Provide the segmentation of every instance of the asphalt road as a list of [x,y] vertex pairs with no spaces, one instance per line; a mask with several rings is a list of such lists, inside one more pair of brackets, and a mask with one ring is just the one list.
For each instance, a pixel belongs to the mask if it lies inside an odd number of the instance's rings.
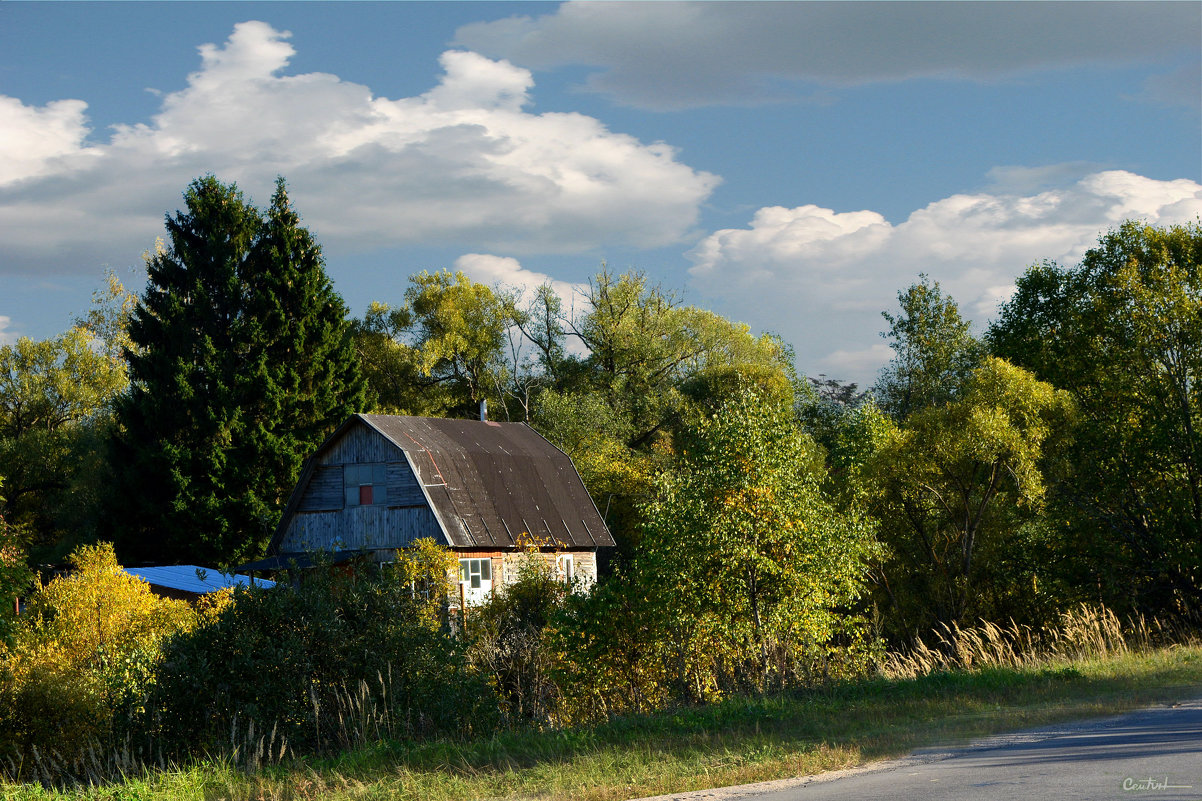
[[1167,707],[1150,708],[1113,718],[1068,724],[988,738],[957,749],[924,749],[905,758],[832,774],[666,796],[677,801],[835,801],[863,799],[942,801],[991,801],[1031,799],[1100,801],[1104,799],[1158,800],[1202,799],[1202,699]]

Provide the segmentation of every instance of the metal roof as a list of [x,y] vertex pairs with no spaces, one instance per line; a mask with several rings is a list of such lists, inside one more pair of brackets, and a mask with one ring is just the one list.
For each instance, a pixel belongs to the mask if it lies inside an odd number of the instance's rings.
[[274,553],[318,457],[354,425],[368,425],[401,451],[412,468],[450,546],[463,548],[482,547],[514,548],[527,543],[556,547],[587,548],[614,546],[615,542],[568,456],[526,424],[369,414],[357,414],[348,419],[310,458],[268,553]]
[[[266,571],[285,570],[291,568],[310,568],[315,566],[315,560],[308,554],[287,554],[271,556],[262,559],[237,566],[236,570],[253,571],[262,570]],[[322,561],[331,565],[343,564],[363,555],[362,551],[344,550],[324,553]],[[255,577],[255,585],[259,584],[261,580]]]
[[[251,577],[237,574],[222,574],[217,568],[206,568],[193,565],[178,565],[135,568],[125,568],[125,572],[142,579],[152,585],[197,594],[203,594],[235,586],[248,586],[251,582]],[[263,579],[255,578],[253,582],[254,586],[269,587],[274,586],[274,582]]]

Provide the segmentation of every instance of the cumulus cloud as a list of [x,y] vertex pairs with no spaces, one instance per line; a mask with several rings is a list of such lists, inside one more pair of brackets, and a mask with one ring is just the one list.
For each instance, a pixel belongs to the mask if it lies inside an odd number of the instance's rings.
[[14,98],[0,96],[0,164],[0,186],[47,174],[53,171],[67,157],[96,155],[83,144],[89,130],[86,123],[86,104],[77,100],[64,100],[52,102],[40,108],[26,106]]
[[258,202],[265,202],[276,174],[287,176],[296,203],[323,242],[345,248],[447,243],[515,253],[572,252],[616,241],[640,247],[660,247],[693,237],[699,208],[719,179],[678,162],[672,148],[611,131],[596,119],[577,113],[534,113],[529,110],[533,82],[529,70],[463,50],[443,53],[441,81],[422,95],[394,100],[375,96],[369,88],[326,73],[285,74],[294,51],[286,33],[253,21],[237,24],[227,42],[200,46],[201,67],[188,77],[185,89],[164,95],[160,110],[149,122],[115,126],[107,142],[92,142],[83,101],[63,100],[38,107],[0,96],[0,226],[7,232],[0,246],[0,263],[8,270],[94,270],[97,262],[128,263],[161,231],[163,210],[180,206],[180,192],[192,178],[210,172],[227,181],[234,180]]
[[1069,3],[996,2],[882,3],[676,2],[672,3],[566,2],[552,13],[471,24],[458,29],[456,42],[468,48],[538,69],[577,64],[601,68],[587,80],[590,88],[632,105],[663,110],[718,103],[740,104],[781,98],[781,81],[845,85],[923,77],[948,77],[989,80],[1031,69],[1158,59],[1175,49],[1196,48],[1202,33],[1202,17],[1196,4],[1163,2]]
[[16,332],[11,330],[12,320],[9,316],[0,315],[0,346],[9,345],[15,343],[18,337]]
[[[475,281],[515,292],[520,306],[534,302],[536,289],[548,284],[561,301],[563,312],[571,317],[579,299],[588,288],[587,284],[560,281],[546,274],[524,268],[516,258],[474,253],[461,256],[454,262],[455,271],[461,271]],[[569,353],[582,357],[588,355],[588,349],[576,337],[568,337],[565,346]],[[524,343],[523,347],[528,353],[531,343],[523,337],[519,337]]]
[[562,302],[564,309],[570,309],[581,293],[587,290],[587,285],[561,281],[546,274],[526,269],[515,258],[473,253],[461,256],[454,262],[454,269],[462,272],[475,281],[515,291],[523,303],[534,300],[534,294],[539,287],[548,283]]
[[[1012,292],[1015,280],[1028,265],[1046,258],[1074,265],[1103,231],[1131,218],[1162,225],[1189,222],[1202,215],[1202,184],[1189,180],[1158,181],[1123,171],[1104,171],[1087,175],[1070,184],[1027,195],[1000,191],[955,195],[927,205],[895,226],[873,211],[839,212],[811,205],[793,208],[771,207],[758,210],[747,228],[717,230],[690,251],[690,281],[695,288],[718,301],[727,312],[779,333],[796,347],[800,370],[867,382],[890,355],[875,335],[882,329],[879,311],[896,308],[896,292],[915,281],[919,273],[927,273],[955,297],[968,316],[983,324]],[[994,174],[1014,185],[1042,181],[1057,170],[1001,171]]]

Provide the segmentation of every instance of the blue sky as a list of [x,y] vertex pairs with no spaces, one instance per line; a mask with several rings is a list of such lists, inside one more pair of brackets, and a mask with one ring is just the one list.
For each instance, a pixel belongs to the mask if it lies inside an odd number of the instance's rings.
[[615,270],[640,269],[684,300],[784,337],[796,348],[799,370],[867,383],[888,357],[879,314],[922,271],[939,280],[982,327],[1027,264],[1046,258],[1072,264],[1102,231],[1130,217],[1168,225],[1202,215],[1202,3],[993,3],[8,3],[0,3],[0,338],[54,336],[84,311],[107,266],[138,287],[138,266],[190,179],[210,171],[264,204],[276,173],[288,178],[295,206],[324,245],[331,278],[357,315],[373,300],[400,301],[411,272],[460,268],[477,280],[524,288],[550,280],[568,300],[604,260]]

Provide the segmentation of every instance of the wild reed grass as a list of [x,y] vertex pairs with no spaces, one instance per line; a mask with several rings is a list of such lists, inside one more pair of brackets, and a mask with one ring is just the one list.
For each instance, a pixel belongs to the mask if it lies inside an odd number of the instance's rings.
[[1056,624],[1040,628],[1010,622],[1005,626],[983,620],[978,626],[943,625],[933,633],[931,646],[920,638],[910,650],[887,654],[879,666],[880,674],[888,678],[914,678],[942,671],[968,671],[986,668],[1020,669],[1144,651],[1173,644],[1190,645],[1199,643],[1197,632],[1153,618],[1150,624],[1142,614],[1122,622],[1109,608],[1082,604],[1061,614]]

